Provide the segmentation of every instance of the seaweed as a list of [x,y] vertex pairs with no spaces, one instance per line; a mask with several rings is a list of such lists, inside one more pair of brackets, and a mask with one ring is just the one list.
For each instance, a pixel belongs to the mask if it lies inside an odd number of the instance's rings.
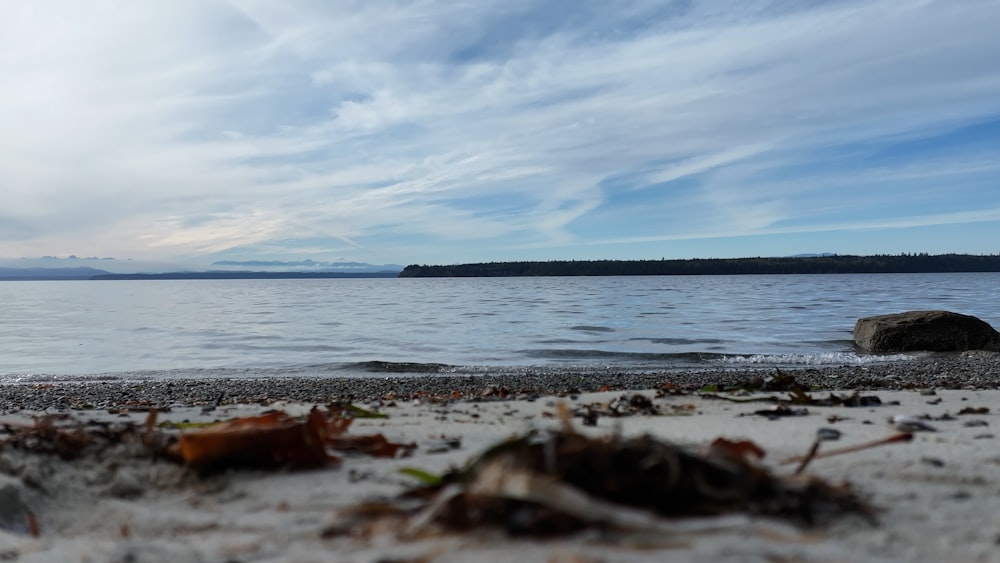
[[[794,375],[775,370],[774,374],[735,385],[708,385],[699,389],[698,396],[707,399],[723,400],[731,402],[742,403],[760,402],[785,403],[800,406],[824,406],[869,407],[882,405],[881,399],[874,395],[861,395],[858,390],[848,395],[838,395],[832,392],[825,398],[814,397],[809,388],[796,380]],[[776,395],[732,397],[720,394],[724,392],[748,394],[782,391],[788,392],[787,397],[780,397]]]
[[364,504],[342,513],[345,519],[327,531],[331,534],[357,532],[352,527],[371,521],[372,516],[402,519],[403,536],[419,536],[444,530],[463,531],[485,526],[502,528],[509,535],[549,536],[576,532],[587,528],[659,530],[680,518],[734,515],[774,517],[810,526],[844,514],[854,514],[874,522],[876,510],[859,497],[848,484],[831,484],[815,476],[774,474],[759,462],[766,452],[753,442],[718,439],[700,453],[645,435],[634,437],[587,437],[565,424],[560,431],[534,432],[493,445],[465,466],[430,479],[424,471],[414,474],[423,482],[391,501]]

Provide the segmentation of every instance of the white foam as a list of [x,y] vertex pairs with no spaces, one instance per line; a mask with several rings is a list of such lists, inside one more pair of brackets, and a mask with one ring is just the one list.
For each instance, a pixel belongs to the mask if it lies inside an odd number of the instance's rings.
[[915,355],[901,354],[877,355],[861,355],[851,352],[827,352],[812,354],[797,354],[793,353],[779,354],[759,354],[726,356],[718,361],[729,364],[795,365],[862,365],[880,363],[885,363],[915,359]]

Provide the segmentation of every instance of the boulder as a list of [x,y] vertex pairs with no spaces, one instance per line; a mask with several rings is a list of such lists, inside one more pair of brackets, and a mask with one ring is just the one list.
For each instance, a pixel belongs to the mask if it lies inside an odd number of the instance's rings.
[[1000,351],[1000,333],[984,321],[975,317],[947,311],[915,311],[861,318],[856,322],[853,333],[854,341],[861,349],[871,352],[933,351],[939,352],[976,350]]

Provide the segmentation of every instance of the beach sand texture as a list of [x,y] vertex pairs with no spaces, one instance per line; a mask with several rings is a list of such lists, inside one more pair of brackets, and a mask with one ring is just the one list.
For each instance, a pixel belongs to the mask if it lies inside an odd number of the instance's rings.
[[[341,463],[317,469],[234,469],[203,476],[174,462],[136,455],[124,445],[93,448],[74,460],[6,445],[0,452],[0,556],[9,561],[497,561],[1000,561],[1000,449],[996,437],[1000,391],[995,389],[875,390],[862,393],[879,397],[881,406],[805,406],[800,416],[769,417],[753,413],[773,407],[771,402],[733,402],[763,396],[788,396],[788,392],[720,393],[717,399],[694,390],[663,392],[664,387],[498,397],[498,389],[481,387],[478,399],[416,396],[356,403],[387,418],[355,418],[346,435],[382,434],[391,442],[417,445],[408,458],[385,458],[340,452]],[[840,431],[840,440],[821,444],[819,453],[899,434],[889,420],[898,414],[916,417],[937,430],[913,432],[912,440],[811,461],[804,472],[832,483],[849,482],[858,496],[879,509],[877,526],[857,515],[846,515],[812,527],[778,519],[740,515],[711,519],[658,519],[666,530],[584,531],[552,538],[511,537],[492,527],[403,538],[399,524],[351,529],[345,509],[373,499],[393,499],[417,482],[399,470],[410,466],[436,475],[464,464],[495,443],[533,431],[545,432],[560,428],[560,402],[571,411],[600,413],[592,427],[573,417],[574,430],[590,436],[650,436],[697,450],[719,437],[750,440],[766,452],[761,464],[774,474],[793,474],[797,464],[780,462],[807,453],[821,427]],[[306,401],[234,402],[217,406],[174,403],[155,423],[197,423],[251,416],[274,409],[301,416],[315,405]],[[148,417],[131,396],[125,407],[74,408],[60,424],[115,425],[131,420],[140,429]],[[10,437],[15,428],[34,425],[40,410],[10,410],[0,418]],[[609,416],[608,407],[639,395],[650,400],[657,414],[621,410],[622,416]],[[816,391],[813,398],[829,397],[829,391]]]

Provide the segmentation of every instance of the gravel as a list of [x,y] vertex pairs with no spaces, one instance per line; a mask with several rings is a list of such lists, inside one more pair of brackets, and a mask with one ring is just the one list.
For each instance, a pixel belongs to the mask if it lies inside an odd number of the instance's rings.
[[[775,372],[774,368],[683,371],[663,370],[619,371],[612,368],[587,370],[552,368],[468,371],[441,366],[436,373],[407,374],[392,372],[353,377],[186,378],[129,381],[125,380],[73,381],[46,383],[11,383],[0,385],[0,412],[79,409],[164,408],[172,406],[210,406],[237,403],[258,403],[265,405],[282,400],[298,401],[325,404],[338,401],[367,402],[391,400],[493,400],[507,398],[531,398],[543,395],[560,395],[603,390],[644,390],[660,388],[667,384],[682,388],[700,388],[708,385],[727,386],[759,380]],[[792,374],[799,383],[820,390],[977,389],[1000,389],[1000,354],[972,352],[959,355],[935,355],[913,360],[869,364],[782,369],[783,373]]]

